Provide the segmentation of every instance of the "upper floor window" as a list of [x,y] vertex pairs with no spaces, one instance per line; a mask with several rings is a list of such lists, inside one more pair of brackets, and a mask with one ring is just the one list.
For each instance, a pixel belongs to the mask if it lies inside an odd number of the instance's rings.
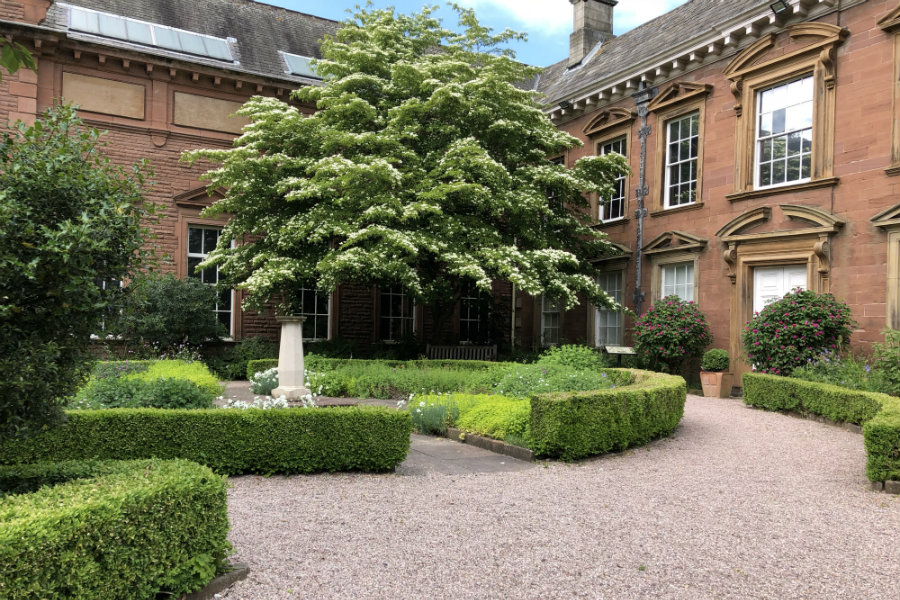
[[[607,204],[601,204],[599,217],[601,221],[608,222],[623,219],[625,215],[626,177],[626,173],[621,173],[617,177],[613,185],[614,191]],[[622,136],[601,144],[599,148],[599,154],[604,155],[616,153],[627,157],[626,137]]]
[[[201,270],[197,268],[217,246],[222,228],[209,226],[188,225],[187,276],[200,279],[205,284],[216,285],[219,281],[219,270],[217,266],[211,267]],[[218,295],[216,303],[212,308],[220,322],[225,326],[229,336],[233,335],[233,314],[234,290],[221,290]]]
[[394,286],[380,290],[379,324],[379,338],[383,341],[398,341],[414,333],[414,301],[410,296],[406,295],[402,288]]
[[758,92],[757,108],[755,188],[804,182],[810,179],[813,138],[813,95],[814,89],[813,76],[808,76]]
[[322,79],[313,69],[311,65],[312,57],[303,56],[282,51],[278,51],[284,61],[286,68],[285,73],[293,75],[297,75],[310,78]]
[[671,208],[694,203],[697,197],[700,112],[695,111],[666,122],[665,181],[664,208]]

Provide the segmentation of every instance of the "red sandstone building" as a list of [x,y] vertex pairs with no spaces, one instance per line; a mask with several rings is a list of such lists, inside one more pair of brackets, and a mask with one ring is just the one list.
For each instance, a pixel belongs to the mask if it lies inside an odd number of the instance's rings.
[[[709,319],[718,345],[740,356],[739,331],[755,309],[796,286],[833,293],[849,303],[860,326],[855,342],[874,342],[885,325],[900,327],[900,11],[897,0],[727,0],[695,0],[619,37],[612,37],[613,0],[572,0],[575,16],[569,58],[546,69],[537,82],[551,120],[585,142],[583,147],[560,158],[568,164],[587,154],[617,152],[628,157],[633,173],[621,180],[616,197],[595,203],[593,217],[622,253],[604,262],[601,285],[639,313],[667,293],[695,300]],[[208,0],[201,5],[175,0],[0,0],[0,30],[35,50],[39,70],[4,77],[0,91],[0,118],[31,120],[58,97],[78,103],[88,124],[108,130],[109,154],[121,164],[148,158],[156,173],[148,199],[166,206],[156,232],[158,250],[170,257],[169,269],[185,277],[216,242],[221,222],[198,217],[209,200],[199,177],[204,169],[178,162],[183,150],[228,145],[243,124],[230,114],[253,93],[286,98],[292,88],[316,81],[306,62],[318,53],[317,40],[338,28],[335,22],[246,0]],[[477,298],[464,298],[444,335],[449,343],[494,341],[528,348],[564,341],[583,341],[597,346],[630,342],[630,321],[620,314],[583,305],[563,314],[551,301],[517,296],[507,283],[497,281],[490,307]],[[396,290],[345,286],[327,298],[308,291],[306,335],[368,343],[430,333],[429,315]],[[239,311],[240,292],[224,294],[216,310],[235,338],[277,334],[274,319]],[[214,282],[214,271],[201,276]]]

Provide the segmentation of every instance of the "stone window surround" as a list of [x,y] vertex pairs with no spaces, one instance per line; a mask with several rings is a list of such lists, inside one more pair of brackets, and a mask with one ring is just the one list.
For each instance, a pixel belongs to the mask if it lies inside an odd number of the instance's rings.
[[[633,146],[632,141],[632,134],[633,124],[636,119],[636,113],[629,109],[616,107],[600,111],[588,124],[583,130],[584,135],[591,139],[595,155],[599,155],[601,146],[620,137],[625,137],[626,153],[631,154]],[[623,214],[623,218],[604,222],[599,219],[600,211],[598,195],[592,194],[591,200],[591,214],[596,216],[596,225],[600,226],[616,224],[620,224],[629,220],[629,191],[631,184],[631,174],[625,174],[625,192]],[[626,156],[626,159],[630,160],[630,156]]]
[[662,298],[662,287],[663,269],[667,266],[673,266],[678,264],[691,263],[693,266],[693,297],[682,300],[698,302],[698,298],[700,282],[699,255],[696,251],[684,250],[677,251],[677,249],[670,252],[655,255],[651,255],[650,259],[652,267],[651,274],[651,298],[654,303]]
[[892,130],[891,145],[891,163],[885,172],[891,176],[900,175],[900,7],[897,7],[880,19],[877,24],[887,33],[893,36],[893,53],[894,61],[892,75],[892,119],[891,126]]
[[[731,82],[731,90],[735,98],[735,192],[726,196],[732,202],[779,192],[788,192],[837,184],[837,178],[833,177],[837,47],[850,35],[848,29],[824,23],[808,22],[791,26],[787,30],[791,40],[813,40],[809,44],[760,63],[755,63],[775,46],[777,37],[774,33],[764,36],[739,53],[725,69],[724,74]],[[755,139],[758,92],[809,74],[813,75],[815,107],[814,112],[812,154],[810,181],[760,189],[754,188],[756,153]]]

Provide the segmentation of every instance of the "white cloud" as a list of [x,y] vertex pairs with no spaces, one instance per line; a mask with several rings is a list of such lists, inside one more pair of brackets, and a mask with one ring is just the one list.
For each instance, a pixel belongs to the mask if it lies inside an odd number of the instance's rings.
[[[549,34],[561,34],[572,30],[572,6],[569,0],[460,0],[460,4],[480,10],[488,11],[507,18],[511,28],[527,30],[532,36],[541,36]],[[614,30],[620,34],[656,17],[687,1],[685,0],[620,0],[614,11]]]

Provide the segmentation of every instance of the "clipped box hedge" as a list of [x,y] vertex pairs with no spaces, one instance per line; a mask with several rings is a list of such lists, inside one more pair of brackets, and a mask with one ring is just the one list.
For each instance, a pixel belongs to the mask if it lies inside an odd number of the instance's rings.
[[593,391],[556,393],[536,395],[531,397],[531,428],[532,448],[537,456],[573,460],[645,444],[656,438],[672,434],[683,415],[686,396],[686,384],[682,377],[631,369],[606,369],[616,384],[615,388]]
[[900,398],[880,393],[855,390],[824,383],[812,382],[781,376],[753,373],[746,373],[743,377],[743,400],[748,405],[774,411],[791,411],[818,415],[838,423],[850,423],[862,425],[867,458],[867,476],[872,481],[900,480]]
[[[354,364],[358,365],[377,364],[395,368],[415,369],[426,368],[437,368],[460,371],[478,371],[485,370],[503,363],[484,361],[460,360],[427,360],[429,359],[407,361],[395,360],[376,360],[360,359],[326,358],[308,354],[305,358],[305,364],[307,368],[333,370],[342,366]],[[258,372],[264,371],[278,366],[278,359],[261,359],[248,361],[247,372],[247,379],[251,378]]]
[[12,600],[31,599],[149,600],[161,592],[177,598],[180,594],[200,589],[224,567],[224,560],[229,550],[225,481],[208,468],[189,461],[142,460],[125,462],[40,464],[0,468],[0,502],[0,598]]
[[0,442],[0,464],[11,464],[48,461],[95,459],[123,460],[153,458],[190,460],[209,466],[216,472],[229,475],[249,473],[307,473],[325,471],[384,471],[393,469],[405,459],[410,443],[411,419],[408,413],[379,407],[336,407],[315,409],[296,408],[263,410],[259,409],[115,409],[70,411],[64,424],[27,438]]

